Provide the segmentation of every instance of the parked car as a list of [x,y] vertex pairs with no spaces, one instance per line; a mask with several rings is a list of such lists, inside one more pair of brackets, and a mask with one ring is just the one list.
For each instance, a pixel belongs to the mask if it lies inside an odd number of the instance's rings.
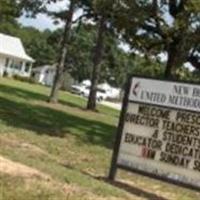
[[[72,85],[71,90],[72,93],[83,96],[83,97],[87,97],[88,99],[90,91],[90,87],[89,86],[81,85]],[[102,89],[98,89],[97,92],[97,101],[107,100],[106,99],[108,98],[108,94],[107,94],[106,90]]]
[[71,92],[75,94],[81,95],[85,93],[84,92],[86,88],[86,86],[82,85],[72,85],[71,88]]
[[[99,102],[107,99],[108,98],[108,94],[107,94],[106,90],[101,89],[97,89],[97,95],[96,93],[97,101],[99,101]],[[81,95],[85,97],[89,97],[90,89],[90,87],[86,87],[82,92]]]

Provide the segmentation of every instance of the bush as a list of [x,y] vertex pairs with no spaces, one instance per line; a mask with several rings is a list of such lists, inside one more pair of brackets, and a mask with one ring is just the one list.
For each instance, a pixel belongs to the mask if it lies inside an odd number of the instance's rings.
[[5,72],[4,70],[3,77],[8,77],[8,74],[6,70]]
[[71,86],[73,85],[75,81],[71,75],[67,72],[65,72],[65,74],[63,84],[61,89],[69,91],[71,90]]
[[24,77],[17,75],[13,75],[13,77],[16,81],[17,80],[24,82],[33,83],[35,84],[36,82],[33,77]]

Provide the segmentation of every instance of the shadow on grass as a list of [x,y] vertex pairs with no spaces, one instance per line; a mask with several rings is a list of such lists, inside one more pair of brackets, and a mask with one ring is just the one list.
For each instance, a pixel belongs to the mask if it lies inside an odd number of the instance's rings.
[[[145,191],[144,189],[137,187],[134,186],[120,181],[112,181],[105,177],[100,176],[96,176],[92,175],[91,174],[81,170],[80,172],[85,175],[97,180],[102,181],[113,186],[125,191],[133,195],[140,197],[142,197],[148,200],[168,200],[167,198],[163,197],[152,192]],[[64,166],[70,169],[72,167],[68,166]]]
[[[41,94],[37,92],[31,91],[24,89],[12,86],[8,86],[1,84],[0,85],[0,92],[3,93],[7,94],[11,94],[17,97],[22,98],[26,100],[36,100],[45,101],[45,103],[48,99],[48,97],[47,95]],[[78,99],[78,97],[72,97],[70,98],[74,98],[70,101],[59,100],[59,104],[60,102],[61,104],[76,108],[83,109],[86,107],[86,101],[85,103],[82,99]],[[31,85],[30,83],[30,88],[35,85]],[[77,101],[74,101],[75,98],[77,98]],[[50,91],[50,88],[49,89]]]
[[149,200],[169,200],[152,192],[149,192],[142,189],[128,184],[123,182],[117,181],[109,181],[109,180],[104,178],[103,180],[107,183],[111,184],[113,186],[117,187],[117,188],[125,190],[127,192],[137,196],[142,197]]
[[115,127],[98,121],[79,117],[76,115],[72,115],[68,113],[44,106],[34,105],[29,104],[28,101],[29,100],[37,99],[42,100],[46,99],[46,96],[20,89],[16,88],[8,87],[5,86],[0,88],[0,92],[3,93],[3,92],[10,93],[23,98],[27,100],[27,103],[23,103],[12,100],[2,97],[0,97],[0,120],[8,126],[30,130],[35,132],[38,134],[45,134],[50,136],[63,137],[67,134],[75,135],[81,142],[86,143],[91,143],[91,144],[104,146],[108,148],[112,147],[114,137]]
[[[47,102],[48,98],[48,95],[42,94],[41,93],[28,90],[13,86],[7,86],[3,84],[0,84],[0,92],[6,94],[10,95],[11,94],[19,98],[21,98],[27,100],[27,101],[32,100],[42,101]],[[86,107],[87,101],[83,99],[78,96],[68,94],[66,91],[62,91],[66,97],[66,100],[60,99],[59,98],[59,103],[73,108],[77,108],[82,110],[86,110]],[[106,109],[101,109],[101,112],[106,115],[107,114],[111,115],[116,118],[119,118],[119,111],[115,110],[111,108],[107,107]],[[36,85],[30,84],[30,88],[35,86]],[[50,92],[50,88],[48,88],[49,90],[49,94]]]
[[[6,94],[10,94],[20,98],[22,98],[26,100],[40,100],[45,101],[47,100],[47,96],[42,94],[31,91],[25,90],[27,89],[23,89],[16,87],[12,86],[8,86],[1,84],[0,85],[0,92]],[[35,86],[30,84],[30,89],[32,85],[33,86]]]

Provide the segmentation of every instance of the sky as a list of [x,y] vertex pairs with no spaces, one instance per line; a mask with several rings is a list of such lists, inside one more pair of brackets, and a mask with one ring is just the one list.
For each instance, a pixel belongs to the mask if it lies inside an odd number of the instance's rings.
[[19,22],[25,26],[32,26],[42,31],[46,29],[49,29],[54,30],[60,26],[62,25],[57,25],[56,27],[53,23],[52,19],[43,14],[39,14],[35,19],[29,18],[25,18],[27,17],[23,16],[19,18]]
[[[54,24],[52,19],[46,15],[44,14],[38,14],[36,18],[27,18],[25,15],[19,18],[18,20],[22,25],[27,26],[32,26],[42,31],[46,29],[49,29],[54,30],[59,27],[63,24],[57,25]],[[49,10],[52,11],[58,11],[63,9],[67,7],[68,5],[68,0],[64,0],[57,3],[51,3],[48,7]]]

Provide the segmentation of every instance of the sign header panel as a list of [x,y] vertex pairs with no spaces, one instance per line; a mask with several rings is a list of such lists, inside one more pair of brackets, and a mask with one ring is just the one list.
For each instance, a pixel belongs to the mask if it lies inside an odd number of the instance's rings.
[[146,103],[174,108],[178,108],[193,111],[200,112],[200,86],[198,85],[189,84],[176,82],[163,81],[151,79],[139,78],[133,78],[132,80],[131,89],[129,97],[129,100],[134,101],[140,103]]

